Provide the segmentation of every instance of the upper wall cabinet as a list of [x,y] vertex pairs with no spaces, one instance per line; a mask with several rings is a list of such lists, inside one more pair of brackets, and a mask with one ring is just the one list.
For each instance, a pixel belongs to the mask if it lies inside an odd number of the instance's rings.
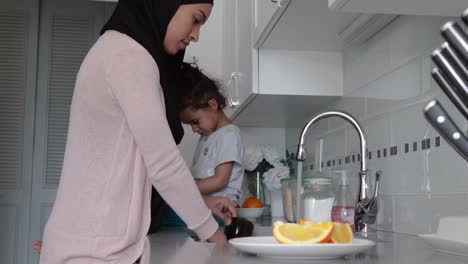
[[468,2],[464,0],[388,0],[328,0],[330,10],[337,11],[353,12],[368,13],[393,14],[421,15],[436,16],[459,16],[464,10],[468,8]]
[[396,17],[396,15],[366,14],[361,12],[336,12],[329,10],[327,0],[291,0],[283,3],[283,11],[280,17],[270,20],[270,24],[274,24],[270,30],[265,29],[263,33],[266,37],[258,48],[265,49],[305,50],[319,52],[341,52],[345,46],[365,41],[379,31]]
[[228,116],[232,117],[249,98],[252,93],[253,56],[252,25],[252,2],[243,0],[226,0],[225,2],[223,41],[223,83],[226,91],[227,103],[228,105],[225,110]]
[[[242,94],[241,98],[246,98],[234,113],[233,117],[236,124],[243,126],[278,127],[293,127],[302,126],[304,121],[322,107],[343,95],[342,51],[346,45],[365,41],[391,21],[396,16],[385,16],[356,13],[346,13],[329,11],[327,0],[284,0],[280,2],[268,0],[254,0],[253,5],[253,36],[252,85],[240,87],[237,93]],[[239,49],[244,53],[249,49]]]
[[291,1],[292,0],[254,0],[254,4],[253,8],[254,14],[253,28],[254,38],[254,45],[256,48],[260,47],[267,37],[275,25],[278,20],[282,15]]

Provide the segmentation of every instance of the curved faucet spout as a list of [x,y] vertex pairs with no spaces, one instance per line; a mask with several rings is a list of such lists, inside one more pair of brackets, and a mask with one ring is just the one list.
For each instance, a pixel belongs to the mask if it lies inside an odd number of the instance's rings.
[[[360,125],[355,118],[348,113],[341,111],[326,111],[315,116],[307,123],[303,129],[301,134],[296,157],[297,161],[303,161],[306,159],[305,150],[305,142],[307,133],[310,127],[319,120],[329,117],[339,117],[349,122],[357,131],[360,141],[360,152],[361,156],[360,161],[361,168],[359,173],[360,177],[360,188],[358,192],[359,194],[356,205],[356,212],[359,212],[354,216],[356,217],[355,222],[363,223],[363,225],[355,225],[356,231],[368,231],[367,221],[362,222],[362,217],[368,217],[367,213],[377,213],[377,199],[378,186],[377,184],[372,197],[369,197],[369,186],[367,176],[368,171],[367,168],[367,144],[365,134]],[[297,208],[300,208],[300,190],[299,188],[302,181],[300,173],[299,172],[297,182]],[[376,176],[379,177],[380,173]],[[370,208],[373,210],[368,210]]]
[[315,116],[306,124],[301,133],[298,151],[296,157],[296,159],[300,161],[304,161],[306,157],[305,156],[305,148],[304,146],[307,132],[312,125],[318,121],[325,118],[334,116],[339,117],[351,123],[358,133],[360,139],[361,153],[361,172],[367,172],[366,152],[367,146],[366,138],[364,132],[359,124],[353,116],[348,113],[341,111],[328,111],[319,114]]

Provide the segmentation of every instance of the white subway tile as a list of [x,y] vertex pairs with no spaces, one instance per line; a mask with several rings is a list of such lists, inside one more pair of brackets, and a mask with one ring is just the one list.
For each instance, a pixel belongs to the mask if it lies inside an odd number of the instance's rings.
[[305,150],[306,158],[308,162],[315,162],[315,155],[316,149],[318,145],[317,141],[319,140],[319,137],[315,137],[309,136],[306,141],[305,146]]
[[468,163],[455,152],[446,142],[440,147],[436,148],[432,148],[426,152],[427,165],[428,189],[434,193],[448,194],[453,193],[468,193]]
[[468,214],[468,205],[466,195],[432,195],[415,195],[395,196],[395,231],[398,232],[409,234],[432,233],[436,231],[439,220],[442,217]]
[[430,49],[434,49],[442,43],[439,32],[441,27],[448,19],[444,17],[409,16],[408,16],[401,16],[389,26],[383,34],[386,34],[389,40],[389,44],[391,67],[397,67],[405,63],[412,58],[423,55],[425,50]]
[[376,154],[373,154],[373,158],[368,163],[368,169],[370,173],[370,178],[369,178],[372,182],[372,187],[375,180],[375,174],[378,170],[382,172],[380,180],[379,192],[383,195],[391,195],[395,193],[391,192],[393,191],[392,184],[394,180],[394,176],[389,168],[392,165],[388,162],[388,158],[377,158]]
[[[336,101],[336,102],[328,108],[332,110],[344,111],[350,114],[356,118],[361,118],[365,116],[366,99],[362,97],[342,97],[341,99]],[[338,117],[334,117],[330,119],[330,129],[342,128],[349,123]]]
[[404,154],[399,149],[398,155],[386,159],[384,169],[382,169],[382,188],[384,193],[396,195],[401,194],[415,194],[423,192],[425,180],[423,170],[424,163],[423,154],[419,152]]
[[378,230],[390,231],[390,232],[394,230],[394,219],[393,221],[394,215],[394,207],[393,196],[389,195],[379,195],[378,204],[377,226]]
[[430,95],[439,90],[440,89],[432,78],[431,74],[432,70],[434,67],[434,65],[430,56],[432,52],[432,50],[428,50],[430,51],[425,52],[422,58],[422,62],[421,66],[422,72],[422,95]]
[[385,75],[373,82],[353,93],[354,96],[363,97],[367,98],[366,111],[367,116],[379,115],[396,109],[402,105],[408,104],[417,99],[421,92],[421,60],[418,58],[411,61],[407,64],[399,68],[392,72]]
[[286,146],[288,150],[294,149],[293,150],[294,154],[297,150],[297,146],[299,141],[300,135],[302,131],[302,128],[286,128]]
[[344,90],[345,94],[349,94],[353,91],[376,79],[390,69],[390,63],[388,42],[383,35],[378,34],[372,38],[372,40],[367,42],[362,46],[345,51],[344,53],[357,53],[353,56],[345,55],[344,68]]
[[[379,148],[386,147],[390,146],[391,142],[390,131],[390,119],[389,114],[382,114],[382,115],[373,117],[365,120],[358,120],[361,124],[366,135],[367,139],[367,148],[370,150],[375,150]],[[346,128],[347,152],[350,153],[358,153],[360,150],[360,143],[358,135],[353,126],[347,125]]]
[[328,160],[333,159],[338,156],[344,156],[345,154],[346,149],[345,138],[345,130],[343,129],[339,129],[341,130],[336,130],[329,133],[324,136],[323,153],[324,161]]
[[240,127],[241,135],[245,146],[257,144],[258,145],[269,145],[277,148],[280,153],[285,153],[286,145],[285,141],[286,141],[286,128],[267,128],[245,127]]
[[423,195],[406,195],[402,196],[394,196],[395,207],[394,228],[395,232],[410,234],[414,234],[427,233],[429,230],[430,221],[428,207],[426,202],[427,198]]
[[427,102],[419,103],[403,108],[391,113],[392,137],[394,142],[404,143],[416,141],[420,141],[422,139],[427,137],[431,137],[437,135],[436,131],[432,127],[427,121],[424,117],[423,113],[423,109]]

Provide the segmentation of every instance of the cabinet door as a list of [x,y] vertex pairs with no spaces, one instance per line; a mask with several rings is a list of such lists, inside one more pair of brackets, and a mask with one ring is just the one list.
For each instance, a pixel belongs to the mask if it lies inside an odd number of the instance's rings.
[[33,139],[35,91],[37,52],[37,37],[39,17],[39,0],[8,0],[0,2],[0,264],[13,264],[28,263],[27,254],[31,248],[28,236],[31,195]]
[[237,89],[237,24],[237,0],[228,0],[223,3],[225,4],[223,18],[224,27],[223,36],[223,73],[222,84],[225,90],[225,94],[227,98],[228,104],[225,109],[225,112],[229,118],[234,112],[236,110],[236,106],[230,106],[229,101],[235,96]]
[[[43,230],[52,209],[61,173],[64,152],[68,129],[69,112],[76,76],[82,62],[89,49],[96,40],[105,21],[105,15],[109,13],[106,9],[106,4],[97,2],[77,0],[41,0],[41,22],[40,26],[37,91],[35,123],[34,158],[34,172],[32,192],[32,200],[30,234],[30,240],[38,240],[42,238]],[[38,257],[37,253],[31,251],[29,263],[38,263]]]
[[252,85],[252,53],[253,49],[252,30],[252,5],[251,1],[237,0],[237,47],[236,51],[237,55],[237,84],[236,95],[238,103],[240,104],[244,103],[253,92]]
[[257,41],[265,30],[275,12],[279,7],[277,2],[282,0],[254,0],[254,32],[255,40]]
[[386,1],[364,0],[328,0],[328,5],[331,10],[338,12],[349,12],[375,14],[396,14],[413,15],[436,16],[460,16],[464,10],[468,8],[468,4],[466,0],[450,0],[438,1],[416,0],[400,0]]

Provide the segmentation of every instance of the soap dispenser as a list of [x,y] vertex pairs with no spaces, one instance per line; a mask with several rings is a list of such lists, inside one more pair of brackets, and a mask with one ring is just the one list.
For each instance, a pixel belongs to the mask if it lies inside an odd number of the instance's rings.
[[345,170],[335,171],[339,183],[334,202],[332,209],[331,218],[333,222],[347,223],[350,224],[354,231],[354,218],[355,214],[354,201],[351,191],[346,172]]

